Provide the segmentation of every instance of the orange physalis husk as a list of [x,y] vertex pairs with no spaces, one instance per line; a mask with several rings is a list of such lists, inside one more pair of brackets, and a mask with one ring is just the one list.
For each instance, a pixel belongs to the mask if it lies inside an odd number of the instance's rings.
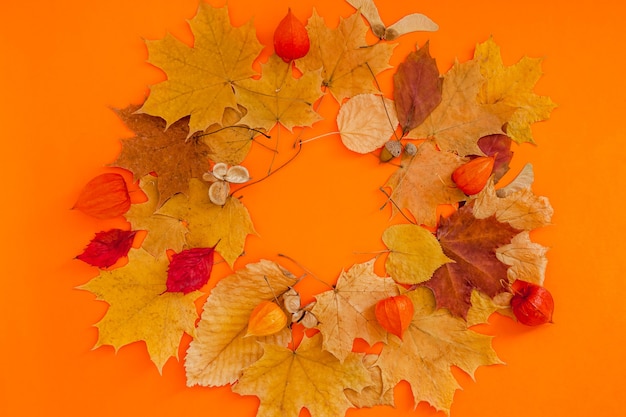
[[523,324],[531,326],[551,323],[554,309],[554,301],[550,292],[542,286],[532,283],[524,281],[516,280],[512,287],[513,292],[513,296],[510,302],[512,310],[517,320]]
[[131,205],[129,193],[124,179],[121,174],[113,173],[106,173],[95,177],[86,184],[73,207],[74,208],[94,217],[102,219],[117,217],[127,212]]
[[271,301],[263,301],[255,307],[250,316],[246,336],[266,336],[274,334],[283,329],[286,325],[288,320],[287,316],[280,306]]
[[462,165],[455,170],[452,175],[452,179],[459,189],[467,195],[473,195],[479,193],[486,185],[491,175],[495,161],[495,156],[480,156]]
[[405,295],[398,295],[381,300],[376,304],[375,311],[375,315],[378,322],[384,329],[402,339],[403,333],[409,326],[412,320],[414,312],[414,307],[410,298]]
[[310,48],[310,40],[305,26],[292,13],[290,8],[287,14],[279,24],[276,29],[274,35],[274,46],[276,54],[286,62],[304,57],[308,52]]

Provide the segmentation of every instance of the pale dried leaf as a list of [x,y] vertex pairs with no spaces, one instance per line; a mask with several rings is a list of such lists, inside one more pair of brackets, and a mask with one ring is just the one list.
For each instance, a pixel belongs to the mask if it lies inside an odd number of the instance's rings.
[[352,151],[364,154],[374,151],[384,145],[393,134],[398,125],[395,106],[392,100],[373,94],[360,94],[347,101],[340,109],[337,118],[337,123],[343,144]]
[[502,262],[510,266],[507,272],[508,279],[512,283],[516,280],[521,280],[534,283],[539,285],[543,285],[547,263],[547,259],[546,255],[548,248],[531,241],[529,232],[524,231],[514,237],[510,244],[501,247],[497,249],[496,254],[497,258]]

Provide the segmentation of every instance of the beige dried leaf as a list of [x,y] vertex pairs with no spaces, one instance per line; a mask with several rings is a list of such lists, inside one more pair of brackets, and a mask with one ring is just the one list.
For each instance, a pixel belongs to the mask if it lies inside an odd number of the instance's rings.
[[510,266],[507,272],[508,279],[512,283],[516,280],[521,280],[534,283],[539,285],[543,285],[547,263],[546,253],[549,249],[537,243],[531,242],[529,231],[524,231],[514,237],[509,244],[501,247],[496,250],[496,257],[505,264]]

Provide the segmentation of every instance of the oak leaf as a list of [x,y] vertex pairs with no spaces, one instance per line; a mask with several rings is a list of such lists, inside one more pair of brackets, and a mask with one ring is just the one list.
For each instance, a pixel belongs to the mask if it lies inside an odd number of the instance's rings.
[[444,309],[436,309],[433,294],[428,288],[418,287],[417,289],[406,293],[412,300],[415,307],[414,317],[402,340],[396,338],[390,339],[389,344],[384,346],[376,363],[381,368],[385,391],[393,389],[398,382],[405,380],[410,384],[416,407],[419,401],[426,401],[436,409],[449,413],[454,393],[460,386],[452,374],[451,367],[455,366],[473,377],[477,368],[481,366],[501,363],[491,346],[491,337],[476,333],[468,329],[464,320],[452,316]]
[[442,84],[443,80],[440,76],[435,60],[430,55],[428,42],[423,47],[409,54],[402,63],[398,65],[394,78],[394,99],[400,125],[404,135],[421,124],[432,111],[442,102]]
[[400,36],[411,32],[420,31],[436,31],[439,26],[426,16],[418,13],[414,13],[404,16],[398,21],[387,27],[383,23],[376,6],[372,0],[347,0],[348,3],[361,12],[369,23],[374,34],[381,40],[393,40]]
[[360,13],[356,13],[340,21],[339,26],[335,29],[331,29],[326,26],[323,19],[314,11],[307,24],[311,45],[309,52],[305,57],[296,61],[296,66],[304,72],[317,70],[321,68],[324,86],[328,88],[340,104],[344,99],[363,93],[374,93],[378,92],[373,83],[375,75],[388,68],[394,45],[383,43],[372,45],[367,45],[366,40],[367,27],[361,18]]
[[178,121],[165,130],[166,125],[163,119],[145,114],[136,114],[137,106],[131,106],[124,109],[116,110],[116,114],[129,129],[134,133],[134,137],[122,140],[122,150],[116,161],[111,165],[125,168],[133,172],[136,180],[154,172],[159,176],[158,186],[159,194],[158,206],[177,192],[188,193],[189,178],[200,178],[209,167],[209,148],[195,136],[187,139],[189,130],[187,124],[187,119]]
[[165,71],[167,80],[152,86],[148,98],[141,108],[140,112],[162,117],[169,126],[186,116],[190,116],[189,123],[189,135],[204,130],[213,124],[221,122],[226,108],[238,109],[232,85],[256,75],[252,66],[263,47],[256,38],[254,26],[251,21],[237,28],[231,25],[227,8],[215,8],[206,3],[200,3],[197,15],[188,22],[194,37],[193,48],[169,35],[160,40],[147,41],[149,62]]
[[503,103],[515,109],[507,123],[506,131],[508,136],[518,143],[529,142],[534,142],[530,125],[535,122],[542,121],[548,119],[551,112],[556,106],[549,97],[536,95],[532,90],[542,75],[541,65],[542,59],[536,59],[524,57],[514,65],[507,67],[503,64],[499,47],[491,37],[475,47],[474,59],[480,63],[480,69],[485,81],[478,96],[478,101],[484,104]]
[[386,271],[396,282],[407,284],[417,284],[428,280],[439,267],[446,263],[454,262],[443,253],[441,246],[433,234],[421,226],[409,224],[392,225],[383,232],[382,239],[390,251],[385,264]]
[[178,357],[178,351],[183,332],[194,336],[197,313],[194,301],[201,293],[193,291],[187,294],[166,292],[166,285],[168,262],[167,258],[155,258],[143,249],[130,251],[128,255],[129,261],[125,266],[109,271],[104,271],[80,288],[92,292],[98,299],[108,303],[109,307],[104,317],[95,325],[99,331],[96,347],[104,345],[112,345],[116,350],[125,345],[144,340],[151,359],[161,373],[164,364],[171,357]]
[[322,94],[321,87],[322,79],[319,70],[306,72],[299,78],[294,78],[291,74],[291,62],[285,62],[276,55],[272,55],[266,64],[262,65],[262,76],[258,79],[249,79],[238,82],[235,90],[238,102],[248,110],[240,122],[250,126],[262,128],[268,131],[279,122],[290,131],[297,126],[310,126],[321,118],[311,106]]
[[244,371],[239,380],[233,387],[233,391],[243,395],[256,395],[260,400],[257,417],[297,417],[302,408],[306,407],[312,417],[342,416],[352,405],[343,392],[345,388],[360,391],[370,384],[370,376],[363,364],[360,355],[351,352],[342,363],[330,353],[322,348],[322,336],[318,334],[310,338],[305,338],[295,351],[284,347],[269,344],[265,344],[263,356]]
[[454,152],[462,156],[471,155],[484,155],[477,143],[481,137],[492,134],[503,133],[502,126],[507,121],[512,109],[501,103],[488,105],[478,104],[477,97],[484,80],[480,72],[479,62],[474,60],[463,63],[456,62],[444,77],[441,103],[430,114],[423,123],[408,133],[410,138],[433,138],[441,150]]
[[218,386],[229,384],[237,380],[241,371],[261,357],[264,349],[259,341],[284,347],[291,340],[290,330],[286,328],[274,335],[263,337],[246,336],[249,317],[256,306],[263,301],[273,300],[295,284],[297,278],[274,262],[263,260],[257,263],[248,264],[245,268],[220,280],[205,302],[194,340],[190,344],[185,361],[187,385]]
[[375,316],[375,306],[378,301],[399,294],[398,286],[392,279],[380,277],[374,273],[374,259],[365,263],[353,265],[348,271],[342,272],[334,288],[316,295],[316,303],[311,311],[319,320],[318,327],[323,336],[323,347],[341,361],[345,360],[352,350],[355,338],[361,338],[370,344],[387,340],[387,333],[378,323]]
[[389,99],[373,94],[361,94],[353,97],[340,107],[337,117],[337,124],[343,144],[352,151],[364,154],[374,151],[384,145],[393,134],[398,125],[394,103]]
[[450,152],[438,151],[434,143],[427,141],[419,146],[416,155],[412,156],[404,154],[400,168],[396,170],[388,180],[386,186],[392,188],[391,198],[400,209],[408,209],[415,218],[417,223],[429,226],[436,226],[438,220],[436,214],[437,206],[441,204],[452,204],[466,199],[465,194],[457,188],[451,179],[452,171],[468,160]]
[[501,283],[507,280],[507,265],[499,261],[496,255],[496,249],[510,243],[512,238],[520,232],[506,223],[498,222],[494,216],[478,220],[473,214],[471,203],[464,206],[448,218],[442,220],[437,232],[437,237],[445,254],[455,262],[446,263],[435,272],[432,278],[423,284],[432,289],[437,300],[437,308],[447,308],[454,316],[465,317],[471,304],[471,292],[475,288],[492,297],[506,289]]
[[167,248],[179,252],[183,247],[185,243],[185,237],[188,231],[184,224],[179,219],[156,213],[160,200],[159,195],[158,184],[159,178],[149,174],[141,178],[139,182],[140,189],[144,192],[147,197],[147,201],[142,203],[133,204],[124,217],[131,223],[133,230],[146,230],[147,234],[142,243],[142,248],[155,257],[160,257],[165,255]]
[[189,187],[189,196],[182,194],[176,194],[165,203],[156,213],[187,222],[189,232],[185,239],[188,247],[213,247],[226,261],[232,267],[235,261],[243,252],[247,235],[255,232],[247,209],[237,198],[227,197],[226,203],[222,206],[214,204],[209,200],[208,188],[201,180],[191,179]]
[[543,285],[547,263],[546,255],[548,248],[531,241],[529,231],[523,231],[514,237],[511,241],[511,243],[498,248],[496,252],[497,258],[506,265],[510,265],[507,274],[510,283],[520,280],[540,285]]
[[490,182],[481,193],[477,195],[474,205],[474,216],[481,219],[493,216],[500,222],[507,223],[520,230],[529,230],[549,225],[553,214],[553,209],[547,197],[536,195],[529,186],[507,194],[503,197],[498,196],[496,191],[494,185]]

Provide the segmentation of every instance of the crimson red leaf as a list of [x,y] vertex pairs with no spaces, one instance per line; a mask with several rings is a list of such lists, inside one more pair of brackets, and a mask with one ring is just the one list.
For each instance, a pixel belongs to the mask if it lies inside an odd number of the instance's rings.
[[494,134],[492,135],[485,136],[479,139],[478,144],[479,148],[488,156],[495,156],[495,161],[493,171],[496,182],[500,180],[509,169],[509,163],[512,159],[514,153],[511,149],[512,140],[508,136],[501,134]]
[[173,255],[168,270],[168,274],[166,284],[168,292],[182,292],[186,294],[192,291],[199,289],[208,282],[214,262],[214,248],[193,248],[185,250]]
[[307,30],[303,23],[296,18],[289,9],[287,15],[283,18],[277,27],[274,34],[274,46],[276,54],[286,62],[304,57],[308,52],[310,48],[310,41]]
[[473,216],[472,209],[473,204],[467,204],[447,219],[442,219],[437,235],[444,253],[456,262],[445,264],[438,269],[430,280],[423,284],[434,291],[438,307],[447,309],[456,316],[465,317],[471,304],[471,295],[473,288],[477,289],[491,297],[505,290],[500,280],[507,280],[507,265],[499,261],[496,256],[496,249],[509,243],[519,232],[507,223],[499,223],[494,216],[483,219],[477,219]]
[[127,231],[119,229],[112,229],[110,230],[96,233],[95,237],[93,238],[83,252],[79,255],[76,258],[89,264],[101,268],[106,268],[116,263],[121,258],[127,255],[132,245],[135,236],[137,231]]
[[81,192],[73,208],[83,212],[94,217],[103,219],[116,217],[125,213],[130,207],[130,198],[125,180],[120,174],[114,173],[106,173],[95,177],[87,183]]
[[421,124],[427,117],[439,104],[442,98],[442,88],[443,78],[440,77],[436,62],[429,54],[429,45],[427,42],[422,48],[408,55],[404,62],[398,65],[397,71],[394,75],[394,97],[398,119],[403,130],[403,135]]

